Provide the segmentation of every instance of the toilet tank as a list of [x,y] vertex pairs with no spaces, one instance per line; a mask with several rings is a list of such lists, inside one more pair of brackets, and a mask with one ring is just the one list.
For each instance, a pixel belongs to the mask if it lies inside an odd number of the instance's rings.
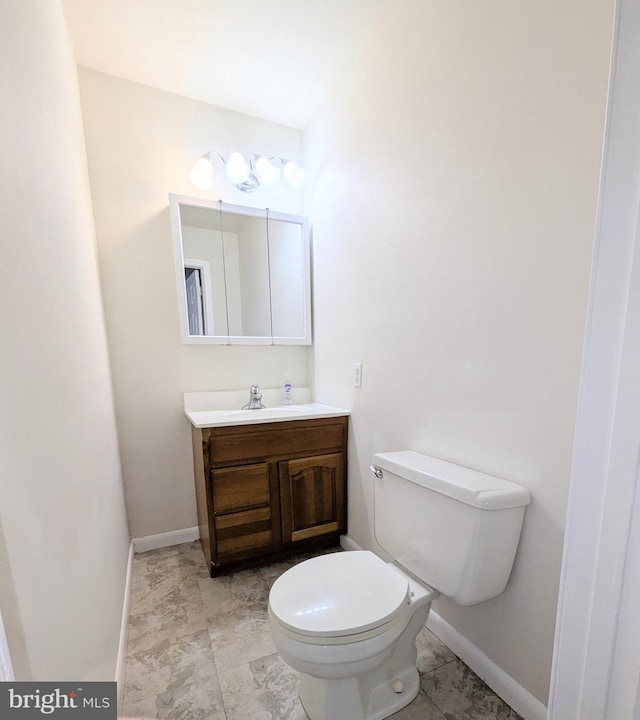
[[518,484],[439,459],[411,451],[375,454],[373,459],[376,471],[374,497],[374,527],[376,540],[399,564],[420,580],[462,605],[473,605],[500,595],[506,586],[512,567],[520,535],[526,506],[530,501],[530,492]]

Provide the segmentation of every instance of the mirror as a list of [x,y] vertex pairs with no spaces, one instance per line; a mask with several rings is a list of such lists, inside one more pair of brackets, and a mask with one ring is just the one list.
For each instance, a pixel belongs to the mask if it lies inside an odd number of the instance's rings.
[[310,274],[308,225],[306,218],[247,207],[170,195],[170,206],[173,229],[175,266],[183,343],[248,344],[310,344]]

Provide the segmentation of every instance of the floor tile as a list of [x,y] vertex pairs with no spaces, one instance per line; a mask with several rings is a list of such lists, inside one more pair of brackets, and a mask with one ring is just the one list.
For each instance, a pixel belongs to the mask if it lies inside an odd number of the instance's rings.
[[193,564],[185,566],[182,561],[174,563],[175,556],[166,559],[165,565],[158,565],[154,572],[146,571],[133,581],[132,600],[129,629],[129,649],[137,651],[150,647],[158,638],[167,636],[178,637],[201,630],[205,630],[207,626],[204,615],[201,595]]
[[189,547],[191,543],[180,543],[182,544],[173,545],[144,552],[136,553],[134,558],[135,562],[140,562],[163,563],[165,558],[180,555],[186,555],[189,551]]
[[228,720],[306,720],[307,716],[303,709],[297,694],[297,674],[292,670],[275,653],[220,673],[219,678],[222,695]]
[[416,639],[417,653],[417,666],[418,672],[422,675],[434,669],[455,659],[455,654],[425,627],[419,633]]
[[421,688],[442,712],[447,720],[521,720],[520,716],[501,699],[460,660],[457,659],[424,675],[421,679]]
[[209,635],[216,664],[220,672],[276,652],[270,631],[267,612],[262,608],[257,608],[238,607],[227,615],[223,620],[209,625]]
[[269,589],[261,574],[258,570],[246,570],[213,578],[198,578],[197,582],[205,618],[208,623],[214,623],[222,620],[230,614],[243,607],[267,609]]
[[290,558],[285,560],[279,561],[262,567],[259,569],[264,580],[270,588],[278,577],[286,571],[300,562],[300,560],[295,558]]
[[190,548],[189,549],[191,558],[194,564],[196,572],[196,577],[201,578],[210,578],[209,568],[199,539],[190,544]]
[[245,570],[233,574],[198,580],[202,600],[204,617],[207,623],[215,660],[218,670],[222,671],[274,653],[275,649],[269,628],[267,611],[269,589],[259,570]]
[[178,638],[165,638],[148,648],[127,655],[127,660],[124,695],[124,705],[129,705],[165,692],[179,684],[187,684],[197,681],[206,681],[217,674],[217,670],[212,653],[209,635],[206,630]]
[[156,699],[157,718],[167,718],[185,720],[227,720],[221,693],[218,676],[214,675],[203,677],[197,676],[172,682],[163,693],[159,694]]
[[421,691],[411,703],[401,710],[391,716],[389,720],[445,720],[445,717],[431,700]]
[[136,718],[152,719],[156,718],[157,709],[156,706],[156,697],[154,694],[153,696],[140,699],[135,702],[124,703],[122,710],[123,720],[126,720]]
[[162,719],[167,718],[183,720],[226,720],[226,717],[217,675],[205,678],[197,676],[187,680],[171,682],[165,691],[156,695],[133,702],[124,704],[123,709],[124,718]]

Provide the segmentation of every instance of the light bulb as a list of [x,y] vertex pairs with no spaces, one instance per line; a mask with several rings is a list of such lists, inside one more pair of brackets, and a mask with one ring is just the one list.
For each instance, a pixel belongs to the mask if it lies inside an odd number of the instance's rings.
[[196,162],[193,168],[189,171],[188,176],[189,179],[192,184],[202,190],[209,190],[213,188],[212,176],[213,168],[209,159],[203,156],[196,161]]
[[266,157],[258,157],[255,162],[256,174],[261,184],[267,184],[272,183],[278,180],[280,176],[280,171],[278,167],[270,162]]
[[303,186],[305,179],[305,171],[301,168],[293,161],[287,161],[284,167],[284,174],[293,189],[299,189]]
[[276,182],[280,177],[280,171],[278,167],[274,165],[270,164],[261,175],[261,182],[264,184],[268,184]]
[[302,188],[305,182],[306,176],[304,169],[298,167],[293,175],[290,180],[290,185],[294,190],[298,190]]
[[232,152],[226,165],[226,173],[228,178],[235,184],[242,184],[250,177],[250,168],[243,155],[237,152]]
[[283,168],[285,177],[289,180],[294,172],[299,166],[293,161],[286,161]]

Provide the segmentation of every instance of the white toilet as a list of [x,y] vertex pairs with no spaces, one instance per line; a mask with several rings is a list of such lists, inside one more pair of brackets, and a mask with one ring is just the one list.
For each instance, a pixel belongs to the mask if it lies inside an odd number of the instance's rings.
[[426,621],[432,600],[441,593],[462,605],[473,605],[502,594],[509,578],[530,493],[527,489],[508,481],[409,450],[374,455],[374,528],[377,542],[395,559],[388,564],[368,550],[336,553],[310,559],[285,572],[273,585],[269,599],[269,617],[272,636],[282,658],[300,674],[299,695],[310,720],[383,720],[411,702],[419,691],[415,639]]

